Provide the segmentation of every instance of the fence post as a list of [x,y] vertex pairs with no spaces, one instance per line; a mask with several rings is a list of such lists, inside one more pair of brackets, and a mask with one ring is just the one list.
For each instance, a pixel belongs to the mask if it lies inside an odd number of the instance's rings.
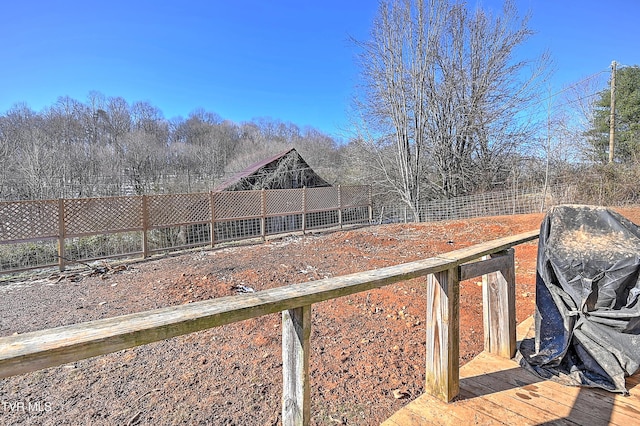
[[149,216],[148,198],[147,195],[142,195],[142,228],[143,226],[142,234],[142,238],[143,258],[147,258],[149,255],[148,238]]
[[60,198],[58,201],[58,226],[59,230],[58,235],[58,263],[60,272],[64,271],[66,266],[65,259],[65,220],[64,216],[65,212],[64,203],[64,199]]
[[302,204],[303,208],[302,219],[302,230],[303,234],[306,234],[306,221],[307,201],[307,190],[306,186],[303,186],[302,191]]
[[311,311],[311,304],[303,307],[282,311],[283,328],[282,333],[283,386],[282,403],[282,426],[310,425],[310,393],[309,370]]
[[503,265],[499,271],[482,276],[483,302],[484,344],[485,351],[510,359],[515,356],[516,348],[515,286],[515,276],[514,249],[510,249],[490,255],[489,258],[504,258]]
[[454,268],[428,275],[427,286],[426,349],[426,379],[425,392],[446,402],[451,401],[459,392],[459,283],[458,266]]
[[211,219],[210,228],[211,244],[211,248],[214,248],[215,244],[215,191],[211,191],[210,198],[210,205]]
[[266,239],[266,192],[264,188],[262,188],[261,193],[261,236],[263,241],[267,240]]
[[373,222],[373,216],[372,197],[372,189],[371,185],[368,185],[368,207],[369,219],[369,223],[372,224]]
[[342,216],[342,200],[341,185],[338,185],[338,218],[339,226],[342,230],[343,225]]

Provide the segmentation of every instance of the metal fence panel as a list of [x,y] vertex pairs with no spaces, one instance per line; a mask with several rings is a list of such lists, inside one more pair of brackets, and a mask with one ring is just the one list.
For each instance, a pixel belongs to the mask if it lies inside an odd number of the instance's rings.
[[369,186],[340,186],[341,202],[341,207],[351,207],[368,206],[370,201],[369,192]]
[[265,212],[266,216],[284,215],[303,212],[303,189],[291,189],[289,190],[265,190]]
[[355,207],[347,208],[342,210],[342,224],[368,224],[370,220],[369,215],[369,210],[368,206],[363,206],[359,207]]
[[43,241],[31,241],[27,243],[4,244],[0,246],[0,272],[14,272],[57,265],[58,261],[57,240],[45,240]]
[[216,220],[257,217],[261,216],[262,210],[262,206],[261,202],[262,196],[261,191],[221,191],[213,193],[214,209],[214,213]]
[[[344,224],[368,223],[368,203],[370,190],[368,186],[276,190],[109,197],[15,202],[0,202],[0,272],[13,272],[59,264],[62,269],[67,262],[83,261],[175,250],[227,241],[239,240],[277,234],[338,226]],[[59,262],[58,244],[62,244],[61,255],[66,262]],[[355,207],[363,202],[365,207]],[[211,233],[212,225],[214,231],[213,240]]]
[[310,188],[306,189],[306,211],[310,212],[337,209],[339,208],[339,194],[336,187],[321,187],[319,188]]
[[68,199],[64,201],[65,211],[64,221],[66,230],[65,235],[70,236],[76,236],[139,230],[143,230],[142,196],[124,196],[118,197],[75,199]]
[[142,244],[141,231],[133,231],[113,234],[101,234],[88,236],[69,238],[65,240],[65,258],[67,262],[80,261],[85,262],[95,260],[134,255],[142,252]]
[[168,251],[196,247],[210,244],[211,240],[210,229],[210,224],[206,223],[157,228],[149,230],[147,235],[148,247],[148,252]]
[[341,223],[339,222],[340,216],[338,210],[329,210],[327,211],[323,211],[313,212],[307,213],[305,218],[306,222],[305,229],[317,229],[337,226]]
[[6,243],[14,241],[27,240],[57,237],[59,233],[59,202],[56,200],[40,200],[36,201],[0,202],[0,242]]
[[148,227],[166,227],[172,225],[177,225],[190,223],[207,222],[211,221],[210,193],[193,193],[191,194],[181,194],[153,195],[147,197],[148,217]]
[[215,222],[214,229],[215,242],[219,242],[234,241],[252,238],[261,237],[262,235],[261,219],[257,218],[252,218],[248,219],[234,220]]
[[419,219],[414,218],[411,209],[405,206],[393,205],[377,206],[374,215],[374,220],[380,223],[411,222],[411,221],[432,222],[447,220],[456,220],[469,218],[532,213],[539,212],[553,205],[575,202],[572,198],[565,194],[569,193],[563,188],[548,188],[547,191],[540,190],[522,191],[499,191],[472,195],[440,200],[431,200],[421,204],[418,208]]
[[265,218],[265,233],[268,235],[272,235],[291,232],[301,231],[303,230],[302,226],[303,214],[293,214],[291,215],[285,215],[273,216]]

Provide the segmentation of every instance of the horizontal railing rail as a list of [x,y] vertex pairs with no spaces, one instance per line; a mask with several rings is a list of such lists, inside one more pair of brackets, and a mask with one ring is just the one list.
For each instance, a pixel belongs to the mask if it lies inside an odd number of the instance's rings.
[[366,291],[417,277],[428,276],[427,295],[427,376],[426,391],[448,401],[458,393],[458,368],[459,348],[458,325],[459,281],[482,275],[485,312],[485,349],[511,357],[515,350],[515,283],[513,246],[537,239],[539,234],[537,230],[501,238],[426,259],[378,269],[266,290],[250,294],[226,297],[38,331],[0,338],[0,378],[5,378],[113,352],[194,332],[283,311],[283,424],[308,424],[310,419],[309,365],[311,312],[311,304]]

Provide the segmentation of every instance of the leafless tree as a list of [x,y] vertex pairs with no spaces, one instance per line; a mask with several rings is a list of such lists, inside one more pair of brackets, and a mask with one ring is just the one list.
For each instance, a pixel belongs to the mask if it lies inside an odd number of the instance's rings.
[[426,198],[461,195],[483,187],[491,187],[504,180],[508,171],[503,162],[530,135],[526,120],[520,112],[536,100],[536,90],[543,79],[547,61],[544,55],[533,61],[517,61],[513,51],[532,35],[527,18],[521,19],[512,1],[505,1],[502,14],[493,16],[479,7],[471,13],[462,2],[445,0],[383,0],[368,41],[355,41],[361,52],[359,57],[362,70],[362,89],[355,102],[363,124],[359,137],[373,153],[384,184],[412,208],[417,218],[419,202]]
[[[84,103],[65,96],[61,97],[51,106],[38,113],[23,105],[18,105],[0,117],[0,199],[17,199],[120,195],[134,193],[209,191],[222,179],[225,172],[239,170],[248,164],[268,157],[291,147],[296,147],[307,156],[314,168],[335,170],[339,159],[333,139],[312,128],[302,130],[294,124],[268,119],[239,125],[221,118],[217,114],[200,109],[193,112],[186,118],[164,119],[160,110],[147,102],[130,103],[119,97],[108,97],[92,91]],[[333,183],[340,173],[332,172]]]
[[563,113],[569,118],[566,129],[573,139],[573,155],[580,160],[590,161],[602,155],[594,150],[594,145],[589,142],[587,135],[593,124],[596,106],[595,104],[603,87],[607,87],[607,79],[609,73],[599,72],[571,85],[563,91],[563,95],[561,99]]

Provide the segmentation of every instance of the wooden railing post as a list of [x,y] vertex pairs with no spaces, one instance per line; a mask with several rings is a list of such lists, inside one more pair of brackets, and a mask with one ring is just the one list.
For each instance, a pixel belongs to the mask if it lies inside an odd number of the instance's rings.
[[58,217],[59,215],[58,226],[59,229],[58,234],[58,259],[59,271],[62,272],[64,271],[66,266],[65,259],[65,216],[64,199],[60,198],[58,201]]
[[459,285],[458,266],[454,268],[428,275],[427,286],[426,349],[426,381],[425,392],[441,399],[447,403],[459,394]]
[[505,259],[503,264],[498,272],[483,275],[483,311],[484,333],[484,347],[485,351],[510,359],[515,356],[516,348],[515,286],[515,275],[514,250],[512,248],[488,256],[492,259],[497,258]]
[[282,420],[283,426],[298,426],[310,424],[310,388],[309,367],[311,312],[311,304],[303,307],[282,311],[283,327],[282,349],[283,371]]

